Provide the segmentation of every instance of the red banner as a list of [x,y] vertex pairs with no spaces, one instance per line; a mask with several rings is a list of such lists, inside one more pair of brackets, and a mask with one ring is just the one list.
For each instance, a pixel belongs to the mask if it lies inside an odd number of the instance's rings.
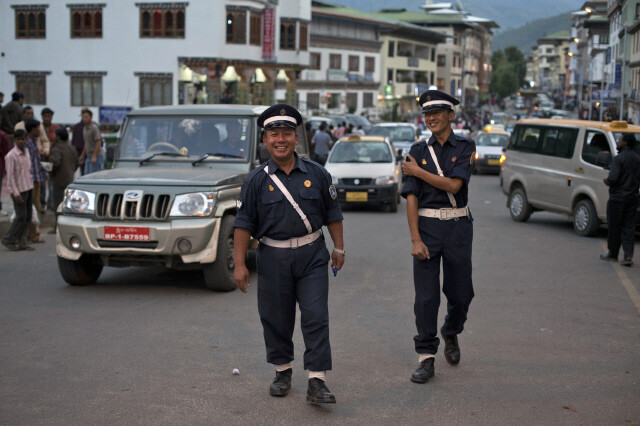
[[274,8],[265,8],[263,12],[263,26],[262,49],[262,58],[267,60],[273,58],[274,38]]

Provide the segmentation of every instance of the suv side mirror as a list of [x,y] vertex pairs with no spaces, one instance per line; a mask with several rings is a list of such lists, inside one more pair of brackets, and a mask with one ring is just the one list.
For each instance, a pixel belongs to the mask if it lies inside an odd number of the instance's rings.
[[596,157],[596,165],[608,170],[612,160],[612,156],[610,152],[608,151],[599,151]]

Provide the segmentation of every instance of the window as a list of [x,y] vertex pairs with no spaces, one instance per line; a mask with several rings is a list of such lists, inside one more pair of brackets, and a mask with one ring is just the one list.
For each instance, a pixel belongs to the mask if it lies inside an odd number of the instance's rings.
[[601,132],[591,131],[587,131],[583,147],[582,154],[582,159],[586,162],[591,164],[596,165],[596,161],[598,153],[603,151],[610,153],[610,148],[605,134]]
[[15,38],[46,38],[46,16],[45,12],[48,5],[14,5],[10,6],[15,10]]
[[230,44],[246,44],[246,10],[235,9],[227,8],[226,21],[226,42]]
[[335,109],[339,107],[340,101],[340,93],[330,93],[326,96],[328,96],[328,108],[331,109]]
[[106,72],[65,72],[65,74],[71,77],[71,106],[98,106],[102,105],[102,79]]
[[443,78],[438,78],[437,81],[437,86],[438,90],[444,91],[445,89],[445,79]]
[[374,98],[374,94],[370,92],[365,92],[367,93],[363,93],[363,108],[370,108],[374,106],[373,100]]
[[181,3],[175,2],[173,3],[139,3],[140,11],[140,38],[185,38],[185,10],[187,3]]
[[389,41],[388,44],[388,57],[394,57],[395,55],[395,45],[394,41]]
[[375,72],[375,58],[373,57],[365,57],[365,73],[371,73]]
[[346,105],[348,109],[352,112],[354,113],[357,108],[358,100],[358,93],[356,92],[348,92],[346,95]]
[[280,49],[285,50],[295,50],[296,30],[296,21],[282,19],[280,26]]
[[70,8],[71,38],[102,38],[102,11],[103,5],[99,4],[92,4],[90,5],[68,5]]
[[390,67],[387,71],[387,84],[393,84],[393,78],[394,70],[391,68]]
[[578,129],[554,128],[548,128],[544,131],[544,135],[540,149],[540,154],[564,158],[571,158],[573,155]]
[[435,58],[436,50],[437,49],[433,48],[431,50],[431,62],[435,62]]
[[262,15],[251,11],[250,16],[250,44],[260,46],[262,43]]
[[172,93],[173,89],[171,73],[136,73],[135,75],[139,77],[139,91],[140,107],[159,105],[172,105]]
[[311,52],[310,55],[310,62],[309,69],[314,70],[320,70],[321,66],[321,53]]
[[307,49],[308,41],[308,25],[306,24],[300,23],[300,33],[299,50],[304,51],[308,50]]
[[527,127],[523,126],[518,129],[516,137],[515,137],[511,148],[518,151],[531,152],[536,152],[541,133],[541,129],[534,127]]
[[607,34],[602,34],[604,35],[600,35],[599,40],[600,44],[608,45],[609,43],[609,35]]
[[[446,55],[438,55],[437,58],[437,66],[442,67],[446,66]],[[454,58],[455,60],[455,57]],[[454,65],[455,67],[455,64]]]
[[23,93],[25,97],[24,99],[25,105],[29,104],[40,105],[46,105],[46,76],[51,72],[10,72],[14,74],[16,79],[16,91]]
[[341,69],[341,55],[339,54],[330,54],[330,61],[329,68],[337,70]]
[[353,55],[349,55],[349,59],[348,66],[349,64],[348,71],[351,72],[358,72],[359,70],[359,56]]
[[320,108],[320,94],[318,93],[307,93],[307,110],[316,110]]

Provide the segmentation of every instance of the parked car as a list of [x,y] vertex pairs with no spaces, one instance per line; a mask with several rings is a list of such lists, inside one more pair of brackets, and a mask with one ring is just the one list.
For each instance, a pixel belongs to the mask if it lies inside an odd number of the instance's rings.
[[311,122],[312,130],[317,130],[322,122],[325,122],[327,125],[327,129],[330,126],[334,126],[336,129],[344,120],[342,118],[330,116],[312,116],[305,121]]
[[352,114],[345,114],[345,118],[348,122],[354,126],[354,129],[361,125],[363,131],[368,135],[373,126],[371,122],[365,117],[360,115]]
[[418,141],[417,135],[418,135],[417,127],[413,124],[404,122],[390,122],[388,123],[380,123],[373,126],[368,134],[374,136],[379,136],[388,137],[393,143],[396,149],[400,149],[403,156],[407,155],[413,143]]
[[503,153],[503,148],[506,147],[509,140],[509,133],[501,127],[495,127],[488,125],[476,137],[475,171],[479,173],[487,172],[500,173],[500,159]]
[[[176,269],[202,269],[206,286],[215,291],[230,291],[236,288],[234,279],[233,238],[236,204],[245,176],[268,157],[268,152],[260,142],[261,131],[255,122],[266,106],[220,105],[181,105],[143,108],[132,111],[125,120],[113,159],[113,168],[80,177],[67,188],[64,200],[58,208],[56,247],[59,269],[64,280],[71,285],[86,285],[96,282],[104,266],[144,266],[153,265]],[[296,149],[300,156],[309,156],[305,130],[301,125],[298,129],[299,143]]]
[[[612,154],[616,152],[615,143],[624,133],[632,133],[640,141],[640,126],[630,125],[623,121],[609,123],[580,120],[546,119],[524,119],[518,121],[504,155],[501,159],[502,189],[508,195],[507,204],[512,220],[526,222],[534,211],[543,210],[567,214],[573,219],[573,228],[581,236],[594,236],[600,224],[606,221],[606,207],[608,199],[608,189],[602,180],[607,176]],[[635,148],[640,154],[640,143]]]
[[337,189],[339,202],[343,206],[356,205],[385,206],[392,212],[396,212],[399,204],[402,178],[402,172],[401,168],[402,156],[398,155],[394,146],[388,137],[367,135],[367,136],[351,135],[337,141],[330,153],[325,167],[332,176],[333,182]]

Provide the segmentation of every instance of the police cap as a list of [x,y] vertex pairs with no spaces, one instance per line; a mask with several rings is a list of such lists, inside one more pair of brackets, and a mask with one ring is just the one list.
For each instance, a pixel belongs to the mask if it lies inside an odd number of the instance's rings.
[[446,93],[439,90],[427,90],[420,96],[419,100],[420,106],[421,104],[423,114],[431,111],[448,110],[453,110],[453,106],[460,104],[460,101]]
[[294,129],[302,123],[302,115],[293,107],[286,104],[276,104],[267,109],[258,117],[257,124],[266,130],[277,127],[293,128]]

